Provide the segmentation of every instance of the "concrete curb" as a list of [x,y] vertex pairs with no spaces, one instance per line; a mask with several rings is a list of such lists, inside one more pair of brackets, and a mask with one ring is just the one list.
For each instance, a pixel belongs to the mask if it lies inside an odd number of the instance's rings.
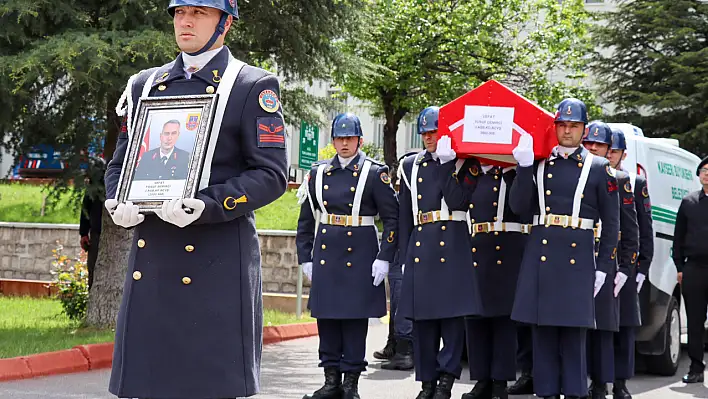
[[[43,376],[56,375],[111,368],[114,343],[103,343],[77,346],[71,349],[30,355],[12,358],[0,359],[0,382],[31,378]],[[316,322],[307,323],[291,324],[276,326],[267,326],[263,328],[263,344],[267,345],[289,340],[319,335]]]

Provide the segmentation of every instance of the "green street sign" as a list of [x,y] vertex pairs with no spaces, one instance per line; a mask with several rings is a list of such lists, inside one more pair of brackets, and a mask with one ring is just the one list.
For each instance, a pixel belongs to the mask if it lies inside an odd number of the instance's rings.
[[299,148],[299,158],[298,167],[301,169],[310,170],[313,163],[317,162],[318,158],[319,128],[317,125],[313,125],[301,120]]

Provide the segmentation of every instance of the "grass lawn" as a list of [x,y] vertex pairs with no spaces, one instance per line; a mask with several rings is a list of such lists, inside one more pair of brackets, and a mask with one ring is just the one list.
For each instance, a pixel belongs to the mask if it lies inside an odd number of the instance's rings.
[[[44,215],[41,214],[43,199],[49,190],[42,186],[16,184],[0,184],[0,221],[9,222],[50,223],[58,223],[77,224],[79,220],[79,209],[75,208],[71,203],[69,195],[62,197],[54,209],[45,209]],[[299,213],[299,208],[295,194],[296,190],[289,190],[277,200],[267,206],[256,211],[256,218],[257,228],[261,230],[296,230]]]
[[[0,358],[8,358],[36,353],[68,349],[74,346],[84,344],[111,342],[114,337],[114,332],[110,330],[101,330],[82,328],[78,323],[70,321],[61,311],[61,305],[57,300],[8,297],[0,297]],[[315,321],[307,314],[303,314],[302,320],[297,320],[294,314],[289,314],[267,309],[264,313],[264,325],[277,325]]]

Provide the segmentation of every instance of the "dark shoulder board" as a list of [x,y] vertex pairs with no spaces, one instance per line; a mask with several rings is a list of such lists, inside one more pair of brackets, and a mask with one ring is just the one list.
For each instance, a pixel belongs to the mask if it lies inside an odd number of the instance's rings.
[[367,156],[366,159],[367,160],[371,162],[371,163],[375,165],[380,166],[384,165],[384,163],[377,160],[373,158]]

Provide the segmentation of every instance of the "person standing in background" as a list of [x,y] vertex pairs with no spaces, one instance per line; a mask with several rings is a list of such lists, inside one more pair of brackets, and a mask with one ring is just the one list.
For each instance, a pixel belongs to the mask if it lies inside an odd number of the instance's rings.
[[682,286],[682,291],[685,302],[688,330],[688,351],[691,362],[689,372],[682,379],[684,383],[702,383],[704,379],[704,325],[708,308],[708,248],[705,244],[705,239],[708,235],[708,156],[700,162],[696,172],[699,177],[702,189],[691,193],[684,197],[678,209],[673,242],[673,259],[678,272],[678,281]]

